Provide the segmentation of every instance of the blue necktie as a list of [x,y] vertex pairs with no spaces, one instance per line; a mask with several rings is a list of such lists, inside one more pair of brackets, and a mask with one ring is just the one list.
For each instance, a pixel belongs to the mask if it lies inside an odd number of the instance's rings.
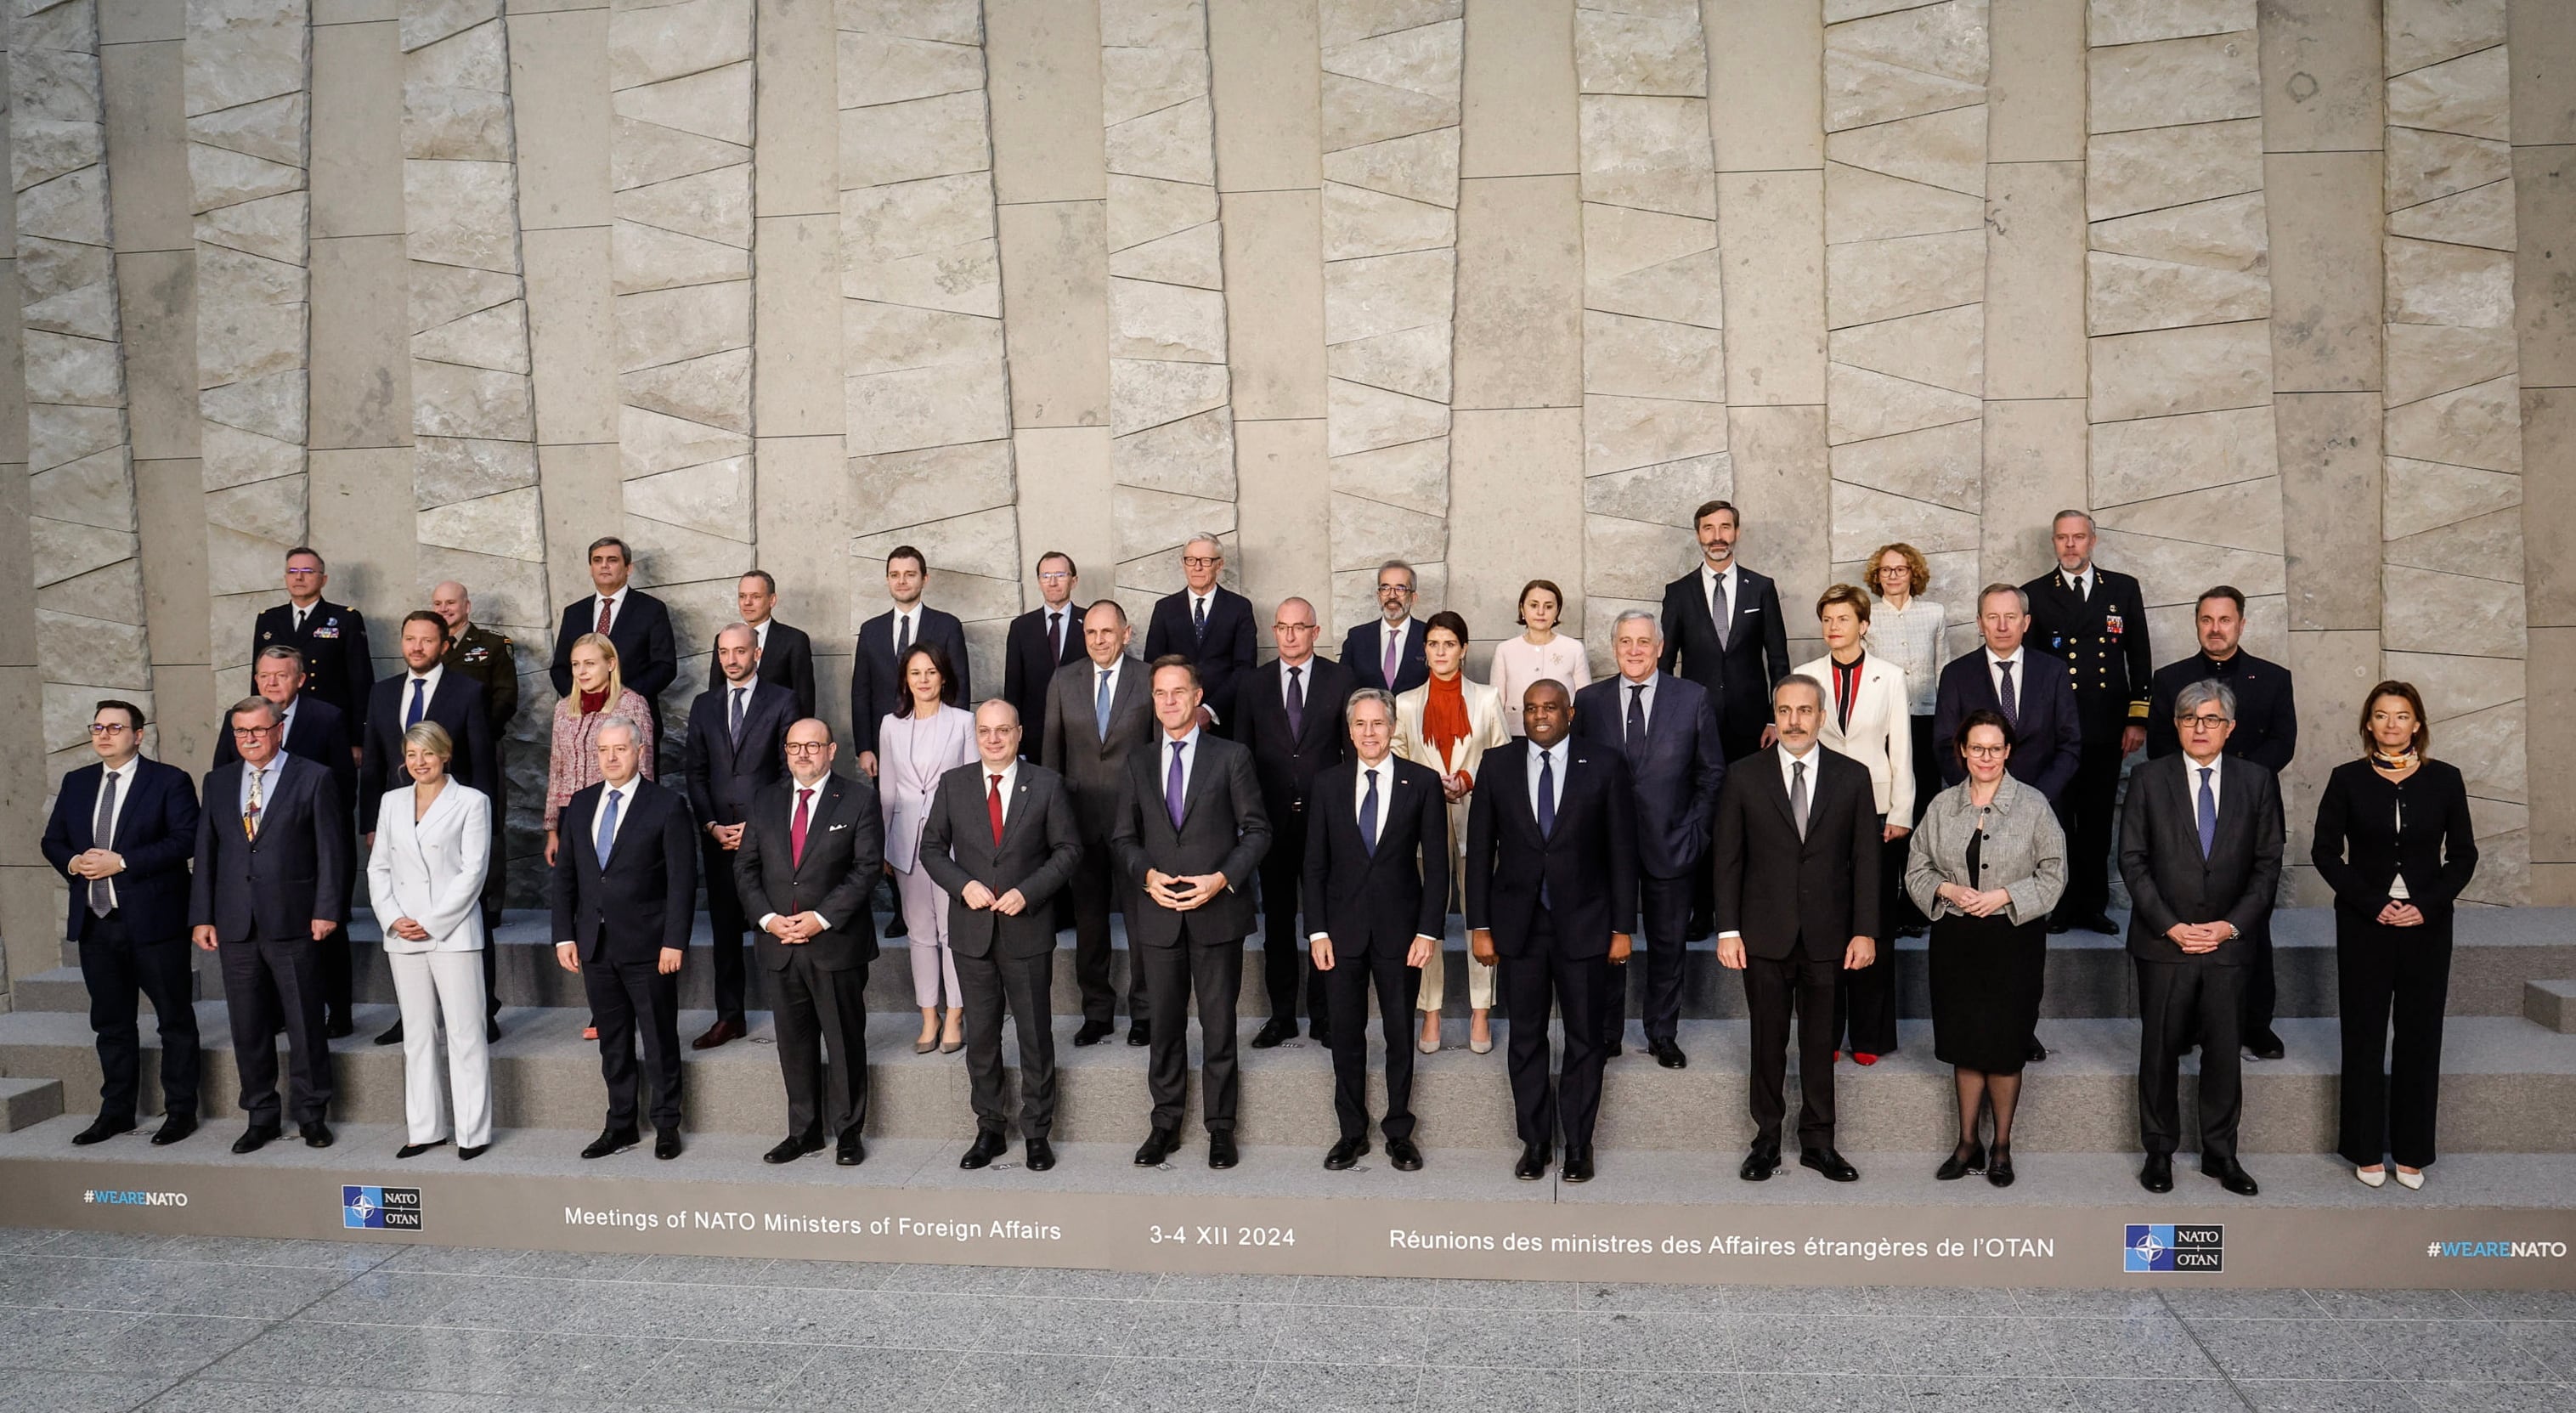
[[1366,771],[1366,791],[1359,810],[1359,827],[1365,852],[1373,858],[1377,837],[1377,825],[1379,813],[1378,771],[1373,768]]
[[1205,596],[1201,596],[1194,599],[1193,619],[1194,623],[1194,634],[1203,638],[1206,622],[1207,613]]
[[606,792],[599,814],[595,841],[595,859],[603,868],[612,848],[618,817],[620,790],[612,789]]
[[1097,733],[1102,742],[1106,743],[1108,725],[1111,713],[1113,670],[1103,667],[1100,671],[1095,697],[1095,717]]
[[2199,767],[2200,782],[2197,799],[2197,827],[2199,846],[2204,860],[2210,855],[2214,843],[2216,806],[2211,779],[2215,767]]
[[412,682],[413,693],[404,722],[406,730],[422,721],[425,709],[425,678],[413,677]]

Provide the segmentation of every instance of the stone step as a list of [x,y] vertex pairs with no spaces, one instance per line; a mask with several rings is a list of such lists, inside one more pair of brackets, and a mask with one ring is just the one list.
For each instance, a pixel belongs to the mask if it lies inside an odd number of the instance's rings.
[[31,1077],[0,1078],[0,1133],[11,1133],[55,1118],[64,1112],[65,1087],[59,1079]]
[[[2517,1018],[2459,1017],[2446,1028],[2442,1146],[2456,1151],[2576,1151],[2576,1040]],[[1647,1056],[1632,1024],[1627,1055],[1611,1060],[1599,1142],[1619,1148],[1732,1152],[1747,1142],[1748,1030],[1743,1022],[1692,1021],[1681,1028],[1689,1068],[1665,1071]],[[2014,1145],[2021,1151],[2127,1152],[2135,1147],[2135,1021],[2063,1019],[2041,1025],[2053,1057],[2029,1070]],[[579,1040],[579,1011],[510,1010],[493,1060],[497,1120],[504,1126],[578,1129],[598,1124],[604,1107],[596,1046]],[[1874,1066],[1839,1068],[1840,1142],[1856,1149],[1934,1150],[1952,1141],[1956,1110],[1950,1069],[1935,1061],[1929,1025],[1906,1022],[1902,1049]],[[2289,1059],[2247,1065],[2242,1145],[2249,1152],[2327,1152],[2335,1139],[2338,1037],[2332,1020],[2282,1021]],[[871,1028],[869,1134],[882,1137],[967,1139],[973,1127],[963,1055],[913,1055],[911,1024],[881,1022]],[[1239,1133],[1243,1143],[1327,1144],[1334,1131],[1329,1054],[1306,1040],[1255,1052],[1242,1028]],[[1447,1050],[1417,1058],[1415,1104],[1423,1143],[1490,1148],[1510,1143],[1512,1109],[1502,1047],[1481,1057],[1464,1049],[1465,1025],[1452,1023]],[[751,1038],[702,1053],[683,1049],[685,1123],[695,1131],[782,1133],[785,1102],[769,1016],[755,1013]],[[1074,1020],[1058,1019],[1059,1137],[1072,1141],[1140,1141],[1147,1126],[1146,1050],[1117,1041],[1076,1050],[1069,1042]],[[94,1094],[100,1078],[86,1021],[74,1014],[29,1012],[0,1016],[0,1074],[59,1077],[75,1096]],[[366,1041],[395,1015],[391,1007],[361,1006],[355,1036],[335,1047],[336,1119],[391,1124],[403,1113],[402,1054]],[[206,1052],[203,1111],[214,1117],[234,1112],[238,1085],[221,1002],[197,1006]],[[679,1018],[684,1041],[713,1019],[702,1010]],[[154,1074],[156,1037],[146,1028],[144,1074]],[[2185,1132],[2193,1127],[2186,1083]]]
[[2523,998],[2523,1013],[2526,1018],[2557,1033],[2576,1034],[2576,980],[2534,981],[2525,982]]

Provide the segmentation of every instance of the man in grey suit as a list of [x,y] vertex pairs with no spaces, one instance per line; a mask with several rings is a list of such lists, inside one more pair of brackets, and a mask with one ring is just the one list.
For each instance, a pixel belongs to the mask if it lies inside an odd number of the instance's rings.
[[966,1056],[979,1135],[959,1163],[964,1170],[983,1169],[1007,1149],[1002,1089],[1001,1026],[1006,1003],[1017,1025],[1026,1167],[1043,1172],[1055,1166],[1050,1136],[1054,1113],[1054,1058],[1050,1000],[1055,937],[1051,903],[1081,861],[1081,846],[1072,805],[1059,775],[1019,757],[1022,730],[1016,706],[996,697],[976,710],[977,761],[943,775],[924,826],[919,858],[949,900],[949,935],[965,1012]]
[[2284,829],[2277,779],[2270,770],[2223,749],[2235,726],[2237,699],[2228,685],[2208,679],[2179,689],[2173,711],[2183,752],[2147,762],[2131,772],[2120,834],[2120,869],[2133,904],[2128,943],[2138,974],[2141,1038],[2139,1109],[2145,1160],[2139,1182],[2150,1193],[2172,1190],[2171,1158],[2179,1139],[2178,1060],[2196,1038],[2200,1046],[2199,1102],[2201,1170],[2231,1192],[2252,1197],[2260,1190],[2235,1157],[2241,1107],[2241,1006],[2249,964],[2273,906],[2282,868]]
[[[1115,865],[1109,844],[1130,754],[1151,744],[1155,731],[1147,671],[1127,650],[1133,632],[1122,606],[1108,597],[1092,605],[1082,620],[1086,660],[1060,667],[1049,686],[1040,762],[1062,778],[1072,799],[1085,858],[1070,879],[1076,941],[1074,966],[1085,1018],[1073,1041],[1078,1047],[1096,1044],[1113,1033],[1117,993],[1111,978],[1110,912],[1130,912],[1129,890]],[[1140,1047],[1149,1042],[1145,969],[1136,964],[1131,937],[1127,982],[1128,1044]]]
[[1249,750],[1204,730],[1199,714],[1204,695],[1197,667],[1176,653],[1152,664],[1153,715],[1160,729],[1152,749],[1132,754],[1111,842],[1119,868],[1137,894],[1130,916],[1131,964],[1145,968],[1152,1024],[1149,1086],[1153,1101],[1151,1132],[1134,1157],[1137,1166],[1159,1166],[1179,1144],[1188,1064],[1186,1027],[1193,990],[1203,1037],[1202,1111],[1209,1134],[1209,1167],[1228,1170],[1239,1160],[1235,1141],[1237,1009],[1245,937],[1255,923],[1250,884],[1271,837]]
[[283,719],[271,701],[255,696],[235,703],[227,718],[239,759],[208,773],[197,830],[190,907],[193,940],[200,949],[220,954],[247,1128],[232,1150],[246,1155],[282,1133],[273,1019],[264,998],[275,995],[289,1040],[291,1108],[307,1146],[324,1149],[334,1141],[324,1117],[333,1092],[324,1029],[320,945],[346,920],[351,826],[328,768],[282,752]]

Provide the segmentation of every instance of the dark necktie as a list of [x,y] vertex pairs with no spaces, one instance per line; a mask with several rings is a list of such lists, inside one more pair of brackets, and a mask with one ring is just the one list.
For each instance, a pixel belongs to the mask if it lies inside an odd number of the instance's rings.
[[1382,657],[1382,685],[1392,691],[1399,675],[1402,635],[1398,630],[1391,628],[1381,628],[1384,643]]
[[1284,704],[1292,739],[1302,736],[1303,710],[1301,676],[1303,667],[1293,666],[1288,669],[1288,682]]
[[1203,637],[1207,618],[1207,599],[1203,596],[1194,597],[1194,609],[1193,613],[1194,635]]
[[420,722],[425,712],[425,696],[426,682],[424,678],[415,677],[411,679],[412,695],[404,720],[406,730]]
[[2003,716],[2018,730],[2018,706],[2013,674],[2014,663],[2008,661],[1997,663],[2001,676],[1999,694],[1999,702]]
[[2200,779],[2197,798],[2197,831],[2200,850],[2204,860],[2210,855],[2214,842],[2216,823],[2216,805],[2212,783],[2214,767],[2204,766],[2198,768]]
[[[1540,756],[1541,766],[1537,789],[1536,816],[1539,830],[1543,839],[1551,837],[1556,814],[1552,749],[1543,749]],[[1540,901],[1542,908],[1551,906],[1549,887],[1542,868]]]
[[601,637],[611,634],[613,599],[604,597],[600,601],[595,630]]
[[898,636],[895,648],[895,661],[900,675],[904,658],[912,642],[912,621],[909,615],[898,615]]
[[810,799],[814,791],[810,788],[803,788],[798,791],[798,803],[791,822],[791,865],[801,865],[801,857],[808,833]]
[[1365,852],[1373,858],[1377,840],[1379,810],[1380,806],[1377,782],[1379,770],[1372,768],[1365,771],[1366,787],[1359,811],[1359,828]]
[[[116,793],[119,777],[115,772],[103,771],[94,819],[92,845],[101,849],[112,849],[112,840]],[[87,893],[88,906],[95,915],[104,918],[114,907],[111,884],[104,877],[90,880]]]
[[1063,636],[1063,613],[1060,609],[1050,612],[1048,616],[1049,626],[1050,666],[1063,660],[1064,641]]
[[1167,777],[1166,790],[1167,813],[1173,826],[1177,831],[1184,817],[1185,783],[1183,756],[1186,742],[1174,740],[1171,744],[1172,758]]
[[988,814],[994,842],[997,848],[1001,843],[1005,822],[1003,806],[999,792],[1000,774],[996,773],[988,775]]
[[1645,761],[1647,742],[1647,722],[1642,702],[1643,693],[1647,688],[1642,684],[1630,684],[1632,696],[1627,710],[1624,731],[1624,754],[1631,768],[1632,778],[1642,773]]
[[731,707],[729,719],[729,738],[734,745],[739,745],[744,721],[746,689],[737,685],[731,692]]
[[1802,840],[1807,836],[1809,818],[1810,802],[1805,773],[1806,761],[1794,761],[1790,797],[1793,820]]
[[1721,651],[1727,646],[1731,621],[1731,604],[1723,574],[1712,575],[1711,614],[1712,625]]

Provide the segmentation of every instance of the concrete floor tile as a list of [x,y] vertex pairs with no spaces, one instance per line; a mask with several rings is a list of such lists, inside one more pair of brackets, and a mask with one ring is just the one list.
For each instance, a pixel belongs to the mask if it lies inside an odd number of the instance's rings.
[[1164,1359],[1260,1363],[1272,1357],[1283,1320],[1295,1318],[1297,1311],[1288,1307],[1192,1301],[1139,1301],[1114,1350],[1121,1357],[1143,1360]]
[[1272,1312],[1271,1320],[1276,1336],[1269,1359],[1282,1364],[1319,1363],[1415,1368],[1425,1361],[1431,1336],[1432,1312],[1419,1310],[1302,1305]]
[[2504,1324],[2479,1320],[2373,1322],[2363,1326],[2382,1368],[2389,1377],[2410,1381],[2546,1382],[2559,1376],[2530,1344]]
[[2409,1390],[2422,1386],[2384,1380],[2362,1381],[2276,1380],[2238,1379],[2235,1386],[2256,1413],[2425,1413]]
[[172,1376],[0,1368],[0,1413],[121,1413],[139,1407],[176,1382]]
[[2384,1376],[2373,1339],[2357,1323],[2286,1319],[2254,1319],[2232,1320],[2192,1318],[2187,1324],[2223,1373],[2232,1378],[2369,1379]]
[[1414,1408],[1423,1371],[1410,1366],[1343,1365],[1312,1362],[1282,1363],[1264,1365],[1250,1407],[1253,1413],[1403,1413]]
[[2429,1383],[2415,1386],[2414,1397],[2428,1413],[2561,1413],[2576,1402],[2576,1383],[2536,1384],[2489,1383],[2485,1384]]

